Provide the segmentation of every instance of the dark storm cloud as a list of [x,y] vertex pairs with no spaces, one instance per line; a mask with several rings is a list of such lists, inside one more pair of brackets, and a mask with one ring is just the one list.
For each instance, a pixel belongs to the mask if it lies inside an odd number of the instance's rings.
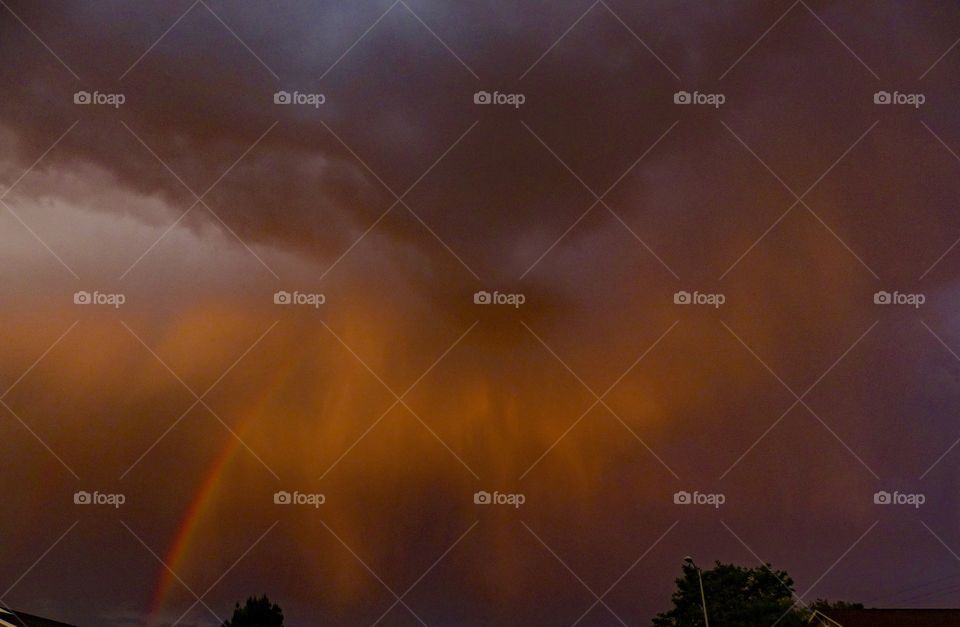
[[[80,78],[79,82],[8,13],[3,13],[4,89],[0,122],[18,130],[18,155],[26,166],[77,118],[80,123],[43,165],[76,159],[92,161],[111,170],[132,190],[165,195],[176,211],[194,199],[119,123],[126,123],[198,194],[215,181],[275,120],[280,122],[206,199],[245,240],[289,245],[325,257],[335,256],[395,201],[376,177],[401,194],[475,121],[481,122],[405,200],[476,271],[498,271],[503,253],[515,262],[506,274],[520,274],[592,203],[593,198],[520,124],[527,123],[597,194],[605,190],[677,119],[690,116],[671,103],[675,89],[720,89],[717,79],[785,9],[768,2],[714,6],[655,2],[639,8],[625,3],[598,4],[531,71],[530,67],[589,6],[583,3],[409,3],[416,16],[398,3],[383,17],[390,4],[316,3],[210,4],[216,17],[201,4],[179,3],[76,2],[50,8],[10,5]],[[748,116],[768,103],[755,78],[771,69],[798,66],[818,50],[788,45],[797,37],[821,43],[825,59],[845,64],[843,73],[830,73],[820,64],[805,65],[827,94],[844,94],[850,81],[870,87],[871,78],[814,19],[799,8],[780,25],[795,37],[771,37],[766,56],[748,55],[723,83],[731,116]],[[622,184],[633,191],[623,210],[648,202],[651,191],[635,181],[665,162],[691,156],[689,148],[669,136]],[[128,101],[118,110],[79,108],[71,102],[75,89],[124,92]],[[845,39],[859,40],[875,22],[856,22],[854,8],[819,7]],[[527,101],[520,110],[474,106],[471,94],[479,89],[524,93]],[[274,106],[271,95],[278,89],[325,93],[328,101],[319,108]],[[807,137],[804,102],[776,103],[778,116],[790,115],[798,139]],[[394,227],[396,236],[427,245],[433,255],[447,255],[416,225]],[[725,131],[715,123],[695,130],[701,148],[730,143]],[[378,176],[373,176],[323,125],[328,125]],[[950,31],[945,23],[927,20],[926,29]],[[351,45],[381,16],[382,20],[352,49]],[[427,26],[463,60],[463,64],[430,33]],[[813,168],[836,154],[825,149]],[[683,120],[679,134],[697,120]]]
[[[680,325],[607,399],[687,481],[709,485],[749,449],[724,486],[731,494],[731,525],[809,584],[868,524],[874,469],[886,482],[911,482],[953,442],[958,363],[917,320],[918,312],[872,305],[875,289],[924,290],[930,304],[918,314],[953,347],[960,345],[955,309],[958,251],[934,265],[959,233],[960,164],[921,121],[950,146],[960,147],[954,78],[960,63],[957,49],[920,79],[960,33],[960,13],[939,3],[733,2],[416,2],[397,5],[351,50],[391,3],[209,2],[216,14],[186,2],[63,2],[51,7],[12,1],[9,6],[81,77],[77,80],[7,11],[0,8],[0,139],[26,168],[77,118],[80,124],[48,155],[8,200],[20,209],[53,195],[164,228],[195,201],[191,194],[122,124],[127,125],[197,193],[202,193],[278,121],[205,200],[244,241],[307,254],[325,268],[395,201],[413,183],[475,122],[480,121],[404,199],[441,241],[399,205],[349,261],[368,265],[346,276],[325,320],[401,391],[477,317],[483,323],[409,401],[482,475],[510,483],[562,434],[593,397],[517,320],[521,317],[594,390],[603,391],[679,317]],[[256,406],[252,440],[287,477],[315,480],[314,460],[334,461],[392,398],[311,317],[289,317],[242,385],[226,381],[217,407],[232,422]],[[626,512],[640,512],[650,541],[666,527],[673,483],[665,469],[599,407],[523,484],[543,506],[530,517],[592,581],[611,581],[620,562],[641,552]],[[79,426],[105,423],[137,450],[88,448],[72,454],[87,467],[126,467],[178,413],[185,393],[121,327],[83,321],[100,330],[100,352],[59,353],[44,365],[63,378],[49,397],[43,375],[25,382],[10,401],[69,452],[73,431],[58,428],[60,396],[79,399],[72,413]],[[418,535],[439,518],[452,539],[462,531],[459,502],[475,486],[451,456],[404,414],[422,440],[409,445],[409,424],[389,420],[350,462],[361,468],[335,481],[360,485],[411,525],[410,530],[374,529],[367,552],[393,581],[412,581],[424,569],[407,569],[448,541]],[[122,313],[191,382],[215,376],[267,326],[236,295],[179,293],[178,249],[196,250],[218,222],[200,210],[185,222],[197,231],[164,254],[165,273],[143,274],[141,303]],[[496,528],[492,555],[478,542],[463,559],[487,576],[442,582],[446,598],[481,589],[445,615],[484,616],[505,624],[519,606],[528,625],[543,619],[543,608],[512,595],[534,579],[555,617],[582,610],[560,581],[538,581],[558,565],[519,528]],[[186,427],[174,434],[181,455],[153,455],[137,480],[148,482],[189,467],[183,488],[170,482],[139,513],[152,545],[165,548],[225,433],[212,421],[201,439]],[[666,602],[673,557],[694,550],[750,561],[720,526],[718,541],[694,521],[640,583],[656,582],[659,598],[639,591],[626,601],[644,615]],[[20,332],[38,318],[32,302],[7,309],[5,380],[14,381],[61,330]],[[475,283],[445,245],[481,276],[483,287],[518,286],[530,300],[520,312],[469,309]],[[337,582],[324,602],[351,604],[366,577],[329,558],[310,583]],[[677,309],[673,291],[725,291],[729,303],[720,311]],[[799,393],[818,381],[807,403],[834,429],[833,435],[799,404],[754,450],[750,448],[793,400],[777,376]],[[128,101],[118,109],[74,106],[76,89],[124,92]],[[875,107],[877,89],[925,92],[924,109]],[[285,540],[310,538],[312,554],[352,559],[320,529],[286,532]],[[722,109],[676,106],[672,94],[678,90],[724,93]],[[302,577],[278,554],[260,557],[281,584],[302,591]],[[523,92],[521,108],[473,105],[474,91]],[[923,488],[947,498],[958,461],[949,455]],[[327,95],[320,108],[273,105],[280,89]],[[368,529],[388,520],[348,506],[336,529]],[[251,539],[222,538],[223,518],[210,514],[210,534],[231,560]],[[896,572],[900,555],[878,549],[862,572]],[[123,206],[104,186],[165,199],[166,215],[149,199]],[[27,486],[37,475],[23,446],[14,479]],[[26,217],[44,236],[57,220],[48,208]],[[145,573],[159,567],[126,536]],[[957,509],[936,510],[936,528],[949,528]],[[49,181],[61,173],[90,181],[61,188]],[[226,285],[246,272],[220,259]],[[854,595],[874,581],[843,574]],[[34,281],[20,279],[17,294],[31,295]],[[289,432],[274,434],[274,417],[285,418]],[[423,495],[425,477],[444,498]],[[854,342],[880,317],[881,323],[854,349]],[[949,556],[932,543],[930,563]],[[795,548],[815,535],[818,551]],[[24,536],[34,521],[11,523]],[[45,254],[25,235],[23,249]],[[306,263],[297,278],[317,276]],[[572,524],[568,507],[583,508]]]

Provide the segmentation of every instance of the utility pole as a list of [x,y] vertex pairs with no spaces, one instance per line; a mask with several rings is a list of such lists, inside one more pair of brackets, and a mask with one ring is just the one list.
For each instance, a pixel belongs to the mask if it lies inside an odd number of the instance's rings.
[[709,627],[709,621],[706,604],[701,570],[694,562],[692,557],[688,556],[683,561],[696,569],[698,575],[702,606],[704,618],[705,627]]

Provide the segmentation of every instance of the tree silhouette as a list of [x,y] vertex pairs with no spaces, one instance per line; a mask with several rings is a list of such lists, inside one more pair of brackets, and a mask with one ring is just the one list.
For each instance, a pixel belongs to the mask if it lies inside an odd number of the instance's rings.
[[243,607],[237,603],[233,612],[232,618],[224,622],[222,627],[285,627],[282,609],[277,604],[271,603],[267,596],[249,597]]
[[[755,568],[746,568],[731,564],[723,564],[718,561],[712,569],[702,571],[703,595],[706,600],[707,616],[712,627],[752,627],[776,624],[780,627],[798,627],[804,625],[809,615],[799,604],[794,605],[794,582],[785,571],[774,571],[769,564]],[[653,627],[703,627],[705,623],[698,568],[689,560],[682,567],[682,576],[676,579],[677,589],[672,596],[673,607],[670,611],[659,614],[653,619]]]

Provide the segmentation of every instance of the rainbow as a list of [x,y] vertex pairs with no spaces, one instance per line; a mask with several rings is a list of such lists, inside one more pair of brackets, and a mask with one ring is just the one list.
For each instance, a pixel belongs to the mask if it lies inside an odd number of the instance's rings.
[[235,429],[237,437],[230,435],[225,445],[214,460],[189,505],[178,526],[177,531],[164,559],[165,566],[161,566],[150,607],[150,624],[155,624],[167,598],[175,584],[180,585],[176,578],[184,567],[194,545],[200,524],[209,514],[229,465],[244,448],[240,438],[247,434],[254,418],[261,415],[271,396],[271,390],[261,396],[258,402],[240,422],[239,427]]
[[164,560],[168,568],[162,565],[151,603],[149,624],[154,624],[162,607],[174,584],[178,584],[176,577],[173,573],[179,573],[185,563],[196,535],[199,524],[209,511],[225,474],[226,468],[241,448],[241,444],[237,438],[231,437],[214,461],[181,520],[176,533]]

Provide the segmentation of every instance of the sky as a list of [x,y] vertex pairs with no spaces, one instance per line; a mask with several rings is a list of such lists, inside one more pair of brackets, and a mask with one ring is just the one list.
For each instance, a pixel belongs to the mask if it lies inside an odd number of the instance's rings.
[[281,604],[291,625],[642,625],[667,608],[683,558],[784,568],[796,582],[798,606],[823,596],[885,607],[954,607],[960,604],[960,427],[960,246],[959,8],[938,2],[748,2],[505,1],[37,2],[1,0],[0,10],[0,283],[0,605],[89,627],[218,625],[237,601],[262,592]]

